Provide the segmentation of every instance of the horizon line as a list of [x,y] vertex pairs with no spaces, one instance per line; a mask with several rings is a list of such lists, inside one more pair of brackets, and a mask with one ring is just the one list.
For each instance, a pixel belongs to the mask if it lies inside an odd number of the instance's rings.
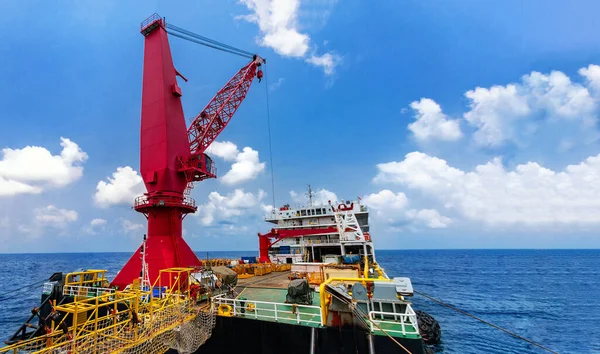
[[[600,250],[600,248],[411,248],[403,249],[382,248],[375,251],[496,251],[507,250],[520,251],[524,250],[535,251],[567,250],[571,251],[582,250]],[[84,254],[95,253],[99,254],[106,253],[135,253],[135,251],[73,251],[71,252],[0,252],[0,255],[16,255],[39,254]],[[258,250],[193,250],[194,253],[228,252],[232,253],[241,252],[258,252]]]

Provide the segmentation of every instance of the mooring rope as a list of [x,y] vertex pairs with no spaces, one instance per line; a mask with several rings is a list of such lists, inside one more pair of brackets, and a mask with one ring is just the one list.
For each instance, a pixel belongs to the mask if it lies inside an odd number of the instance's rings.
[[5,296],[0,297],[0,301],[4,301],[8,299],[14,298],[14,296],[7,296],[8,294],[12,294],[31,289],[33,287],[40,285],[45,282],[47,281],[47,279],[43,279],[34,283],[29,284],[5,293],[3,295]]
[[459,309],[454,306],[435,298],[424,293],[418,291],[414,291],[414,293],[418,294],[439,304],[449,308],[467,316],[483,323],[506,333],[518,339],[522,340],[538,347],[549,352],[554,354],[558,354],[558,352],[552,350],[532,340],[523,337],[517,334],[499,326],[482,319],[463,310]]

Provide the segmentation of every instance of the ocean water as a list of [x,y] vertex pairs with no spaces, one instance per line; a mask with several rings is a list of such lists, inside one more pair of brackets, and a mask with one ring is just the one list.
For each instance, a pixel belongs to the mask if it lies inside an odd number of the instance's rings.
[[[600,250],[420,250],[400,251],[382,250],[377,253],[378,261],[384,266],[389,276],[409,276],[415,289],[446,302],[543,345],[559,353],[600,353]],[[129,257],[130,253],[78,253],[74,254],[20,254],[0,255],[0,285],[3,290],[0,296],[0,338],[6,338],[27,318],[30,310],[39,303],[41,286],[30,291],[18,290],[23,286],[48,277],[55,271],[69,272],[81,268],[94,268],[107,269],[111,279]],[[440,322],[442,329],[442,343],[438,349],[439,353],[467,354],[472,353],[545,353],[540,349],[420,296],[416,294],[412,299],[415,309],[426,311]],[[209,258],[238,258],[242,256],[255,256],[257,252],[209,252]],[[206,252],[197,252],[201,258],[206,258]]]

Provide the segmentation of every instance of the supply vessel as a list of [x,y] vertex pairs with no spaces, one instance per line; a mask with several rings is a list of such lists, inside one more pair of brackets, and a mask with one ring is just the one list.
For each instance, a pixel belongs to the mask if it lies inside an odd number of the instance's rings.
[[[206,151],[230,121],[244,99],[254,79],[262,80],[265,60],[258,55],[209,39],[173,25],[154,13],[140,25],[144,41],[140,150],[140,170],[147,192],[135,199],[133,208],[147,218],[147,231],[140,246],[111,281],[103,269],[83,269],[68,273],[54,272],[43,285],[40,304],[32,308],[28,317],[0,349],[0,353],[315,353],[424,353],[440,340],[440,327],[430,315],[413,310],[411,303],[412,286],[409,278],[389,278],[377,262],[368,224],[368,209],[358,201],[311,205],[295,208],[286,205],[273,211],[266,220],[275,225],[268,233],[258,235],[259,255],[257,259],[227,260],[200,260],[182,238],[182,219],[198,210],[190,193],[195,182],[216,177],[216,168]],[[173,65],[168,35],[245,57],[249,61],[217,93],[187,127],[181,102],[182,90],[176,78],[188,81]]]

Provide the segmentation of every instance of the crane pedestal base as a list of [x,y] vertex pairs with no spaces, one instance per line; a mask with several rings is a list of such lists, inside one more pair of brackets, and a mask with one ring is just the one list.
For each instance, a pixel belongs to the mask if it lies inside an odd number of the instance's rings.
[[[160,270],[168,268],[179,267],[195,267],[201,265],[199,259],[182,237],[164,236],[149,236],[146,241],[146,253],[145,258],[148,265],[149,279],[152,285],[157,278]],[[114,279],[111,285],[115,285],[122,289],[131,284],[134,279],[139,278],[142,267],[142,263],[141,246],[140,246],[117,275]],[[162,279],[163,285],[166,279]]]

